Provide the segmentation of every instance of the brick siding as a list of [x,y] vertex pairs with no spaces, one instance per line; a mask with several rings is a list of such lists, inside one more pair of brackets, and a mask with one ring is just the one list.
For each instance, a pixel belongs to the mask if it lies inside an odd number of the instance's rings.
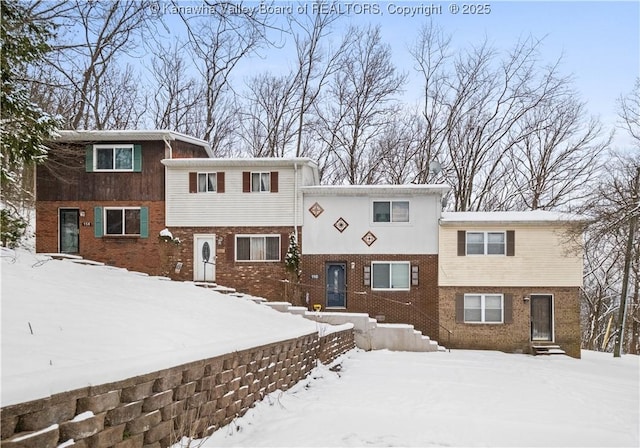
[[[325,266],[326,262],[346,263],[346,308],[334,310],[358,313],[366,313],[384,323],[404,323],[413,325],[417,329],[435,340],[438,336],[439,321],[438,312],[438,255],[342,255],[303,255],[301,289],[303,296],[309,295],[309,307],[312,308],[314,304],[321,304],[324,311],[330,312],[334,309],[325,309],[326,303],[325,295],[326,291]],[[364,266],[371,266],[371,261],[408,261],[411,265],[419,268],[419,286],[411,286],[409,291],[378,291],[364,285]]]
[[[452,330],[450,348],[479,349],[497,350],[509,352],[531,353],[530,316],[530,302],[523,299],[533,294],[553,294],[555,343],[560,346],[570,356],[580,359],[580,345],[581,337],[579,315],[579,288],[561,287],[542,288],[538,287],[470,287],[440,287],[440,321],[444,327]],[[501,293],[513,295],[513,322],[504,324],[474,324],[456,323],[455,308],[455,298],[457,293]],[[439,339],[443,344],[447,343],[447,332],[441,329]]]

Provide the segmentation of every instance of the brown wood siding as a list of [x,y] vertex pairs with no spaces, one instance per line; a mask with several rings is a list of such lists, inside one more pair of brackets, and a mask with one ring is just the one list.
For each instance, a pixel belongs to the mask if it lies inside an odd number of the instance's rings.
[[271,193],[278,193],[279,185],[278,186],[279,178],[278,173],[276,170],[275,172],[271,172],[270,177],[270,189]]
[[203,147],[193,144],[181,141],[172,141],[170,142],[172,149],[172,158],[209,158],[209,157],[206,151]]
[[216,178],[217,182],[216,189],[217,187],[217,193],[225,193],[225,172],[217,172]]
[[[86,146],[93,143],[87,142],[75,144],[59,144],[50,145],[49,157],[43,165],[38,166],[36,173],[36,200],[41,201],[125,201],[129,200],[146,201],[155,201],[164,200],[164,189],[165,183],[164,166],[160,163],[164,156],[164,141],[147,141],[143,142],[133,142],[142,146],[142,172],[86,172]],[[117,143],[132,143],[122,141]],[[98,142],[102,144],[107,142]]]

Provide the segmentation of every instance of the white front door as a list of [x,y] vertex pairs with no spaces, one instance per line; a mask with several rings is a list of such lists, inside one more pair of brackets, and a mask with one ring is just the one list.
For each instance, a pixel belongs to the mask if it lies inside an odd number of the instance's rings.
[[194,235],[194,281],[198,281],[215,282],[215,277],[216,248],[215,243],[216,239],[214,234],[209,234],[205,235]]

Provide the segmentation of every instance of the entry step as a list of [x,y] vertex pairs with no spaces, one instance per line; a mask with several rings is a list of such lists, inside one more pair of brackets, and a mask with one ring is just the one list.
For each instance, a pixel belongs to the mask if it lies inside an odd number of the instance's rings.
[[533,353],[535,355],[563,355],[567,353],[558,345],[532,345]]

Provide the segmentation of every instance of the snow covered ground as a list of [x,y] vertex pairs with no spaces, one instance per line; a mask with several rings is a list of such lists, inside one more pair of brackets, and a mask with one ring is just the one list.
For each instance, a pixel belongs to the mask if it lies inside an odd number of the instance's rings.
[[2,248],[1,353],[1,402],[3,406],[43,397],[54,393],[117,380],[231,352],[296,337],[316,331],[319,325],[302,317],[278,312],[244,299],[231,297],[197,287],[191,283],[173,282],[145,276],[112,267],[80,265],[70,261],[60,261],[21,250],[15,252]]
[[326,447],[367,446],[483,446],[588,447],[639,446],[639,357],[627,355],[615,360],[611,354],[583,351],[583,359],[578,360],[563,356],[539,357],[491,352],[455,350],[451,352],[421,353],[378,351],[371,352],[353,351],[339,359],[340,370],[332,371],[325,367],[316,368],[308,379],[286,392],[275,392],[244,416],[203,442],[205,447],[242,446],[322,446]]
[[[581,361],[563,356],[537,357],[489,352],[455,350],[449,353],[364,352],[355,350],[339,359],[339,368],[317,367],[310,376],[287,392],[274,392],[243,417],[202,442],[209,446],[639,446],[639,361],[636,355],[614,359],[611,354],[584,352]],[[248,301],[205,290],[188,283],[170,282],[104,266],[85,266],[66,261],[55,261],[24,251],[2,250],[2,290],[1,323],[2,379],[1,402],[4,406],[91,384],[98,384],[315,331],[318,325],[299,316],[280,313]]]

